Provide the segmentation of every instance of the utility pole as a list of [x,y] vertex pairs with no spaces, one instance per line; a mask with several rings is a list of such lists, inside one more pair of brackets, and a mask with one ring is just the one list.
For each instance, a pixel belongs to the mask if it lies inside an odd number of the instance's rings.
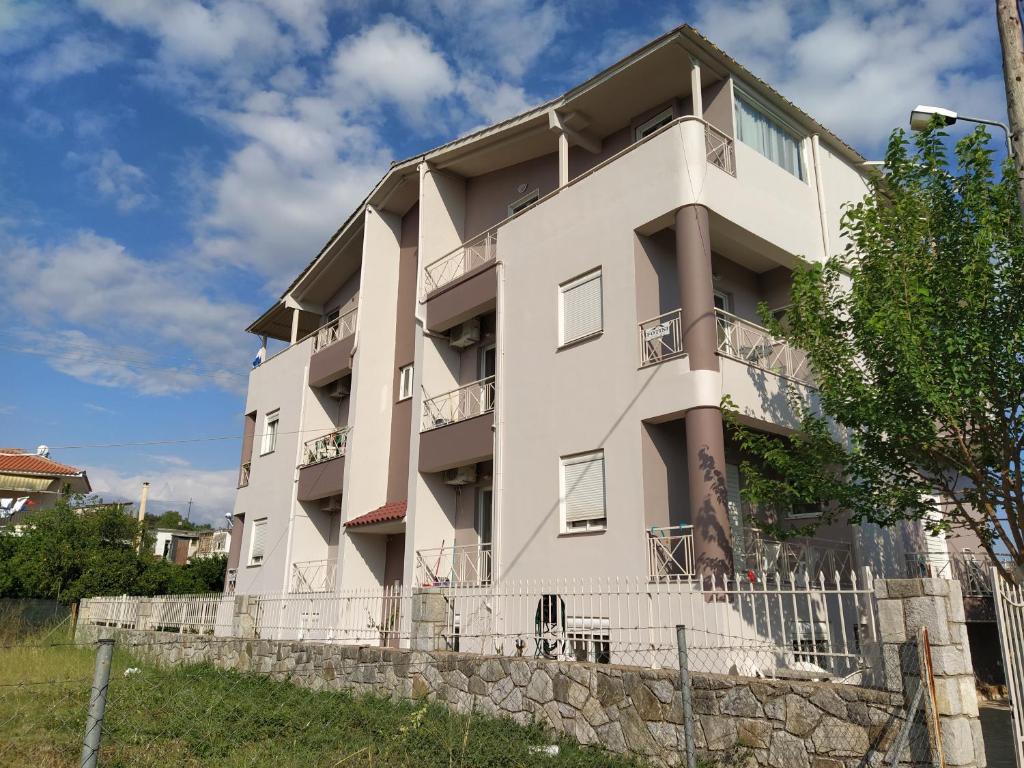
[[1024,40],[1022,40],[1022,25],[1017,0],[996,0],[997,20],[1003,59],[1003,67],[1011,143],[1016,174],[1019,203],[1024,214],[1024,128]]
[[186,517],[186,521],[190,521],[190,515],[191,507],[193,502],[191,496],[188,501],[187,512]]

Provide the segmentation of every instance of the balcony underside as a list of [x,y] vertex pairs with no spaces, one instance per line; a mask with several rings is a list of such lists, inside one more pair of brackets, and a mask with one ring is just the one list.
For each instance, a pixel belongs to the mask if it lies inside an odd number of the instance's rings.
[[429,295],[425,301],[427,329],[432,332],[440,333],[474,317],[494,310],[496,303],[496,274],[495,265],[493,261],[469,272],[450,284],[446,285]]
[[336,458],[300,468],[299,475],[297,497],[299,501],[313,501],[341,494],[343,485],[345,465],[345,456],[340,456]]
[[475,417],[443,426],[421,433],[420,438],[419,471],[432,473],[477,463],[493,457],[493,411]]
[[351,367],[355,336],[352,334],[310,355],[309,384],[315,387],[324,386],[351,373]]

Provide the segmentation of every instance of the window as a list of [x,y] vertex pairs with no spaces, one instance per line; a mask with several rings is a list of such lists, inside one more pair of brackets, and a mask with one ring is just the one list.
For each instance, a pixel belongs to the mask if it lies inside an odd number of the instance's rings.
[[414,372],[414,365],[408,365],[399,368],[399,400],[404,400],[412,397],[413,392]]
[[600,333],[603,329],[602,294],[602,272],[600,268],[560,286],[559,297],[560,331],[560,345],[565,345],[586,337]]
[[274,451],[276,448],[277,437],[279,424],[279,410],[276,410],[265,415],[264,430],[261,445],[261,455],[268,454]]
[[670,107],[649,120],[636,127],[635,132],[635,140],[639,141],[658,130],[669,123],[673,120],[673,113]]
[[566,636],[569,655],[576,661],[606,664],[611,663],[609,628],[608,619],[580,618],[570,616],[567,620],[567,629]]
[[581,532],[593,530],[603,530],[606,524],[605,474],[603,451],[589,453],[561,458],[561,495],[562,518],[565,532]]
[[539,188],[534,190],[510,204],[508,208],[508,215],[511,216],[523,210],[531,205],[540,198]]
[[267,522],[267,518],[254,520],[250,542],[249,565],[251,566],[260,565],[264,559],[265,547],[265,535]]
[[801,180],[804,179],[801,152],[802,140],[765,111],[737,93],[735,100],[736,133],[737,138]]

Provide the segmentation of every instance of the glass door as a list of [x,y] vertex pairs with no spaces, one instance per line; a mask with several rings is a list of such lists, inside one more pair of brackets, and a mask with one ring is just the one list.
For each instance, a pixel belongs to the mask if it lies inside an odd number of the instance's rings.
[[493,540],[493,495],[491,487],[477,489],[477,505],[475,526],[479,544],[478,571],[480,582],[484,584],[490,583],[492,574]]

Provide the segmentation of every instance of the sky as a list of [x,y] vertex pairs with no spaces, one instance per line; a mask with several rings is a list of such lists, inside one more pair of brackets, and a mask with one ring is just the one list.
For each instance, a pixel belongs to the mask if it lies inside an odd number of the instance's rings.
[[410,0],[400,3],[357,0],[0,0],[0,279],[5,301],[0,335],[0,445],[31,449],[46,443],[55,459],[87,469],[94,491],[107,499],[137,499],[142,480],[151,482],[151,510],[192,508],[192,518],[216,523],[233,506],[247,375],[259,342],[243,330],[271,304],[353,210],[390,164],[556,96],[678,24],[689,23],[869,158],[880,157],[888,135],[918,102],[949,107],[963,114],[1006,119],[994,6],[989,0],[864,0],[857,3],[774,0],[620,3],[602,0]]

